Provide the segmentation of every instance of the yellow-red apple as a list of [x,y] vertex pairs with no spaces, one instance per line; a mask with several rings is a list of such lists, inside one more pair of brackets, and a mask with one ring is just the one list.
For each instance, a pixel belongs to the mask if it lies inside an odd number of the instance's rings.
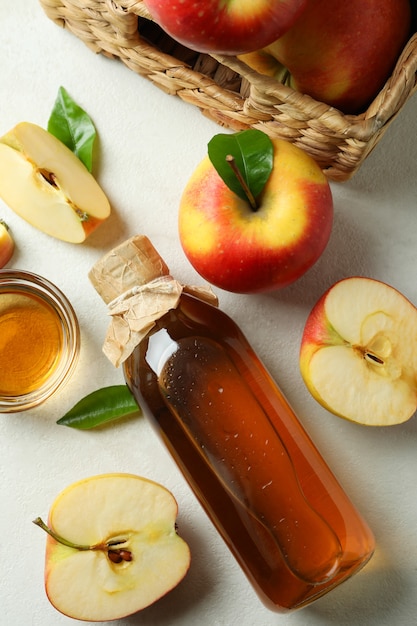
[[14,241],[10,233],[9,228],[5,222],[0,218],[0,268],[4,267],[8,263],[12,256],[14,251],[15,246]]
[[176,531],[177,503],[172,493],[160,484],[135,475],[118,473],[94,476],[74,483],[59,494],[49,512],[48,526],[39,517],[33,522],[48,532],[45,562],[45,586],[47,597],[56,609],[67,616],[86,621],[110,621],[132,614],[150,605],[174,588],[183,578],[189,569],[190,559],[189,547]]
[[200,52],[214,52],[226,54],[235,54],[262,48],[280,37],[298,18],[307,4],[308,0],[195,0],[191,3],[178,0],[144,0],[144,3],[155,21],[169,34],[184,45]]
[[312,0],[293,26],[278,40],[266,47],[266,51],[277,59],[289,72],[285,83],[296,90],[335,107],[346,113],[357,113],[365,108],[379,92],[388,78],[410,34],[411,12],[409,0]]
[[360,424],[386,426],[407,421],[415,413],[417,406],[417,308],[396,289],[380,281],[362,277],[351,277],[338,282],[324,293],[313,308],[306,322],[300,347],[300,371],[307,387],[315,399],[332,413]]
[[210,283],[228,291],[243,293],[253,293],[281,288],[295,281],[316,262],[324,250],[331,232],[333,216],[333,202],[329,182],[315,161],[301,149],[286,141],[273,139],[273,169],[257,201],[257,209],[231,191],[219,175],[207,156],[194,172],[185,188],[180,202],[179,217],[179,236],[184,251],[191,264]]
[[238,56],[238,58],[251,68],[261,74],[275,78],[281,82],[285,81],[287,74],[287,70],[266,48],[246,53]]
[[110,203],[95,179],[76,155],[65,145],[48,131],[37,125],[23,121],[0,139],[0,198],[21,217],[37,228],[54,237],[71,243],[80,243],[110,215]]

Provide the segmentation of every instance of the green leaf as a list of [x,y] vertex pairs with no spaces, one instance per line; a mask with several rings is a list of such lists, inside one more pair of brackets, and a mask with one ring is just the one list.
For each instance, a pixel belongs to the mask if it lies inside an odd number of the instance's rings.
[[57,421],[57,424],[63,425],[82,430],[87,430],[103,424],[132,414],[141,412],[140,408],[136,402],[127,385],[116,385],[99,389],[86,396],[76,404],[73,408]]
[[[263,132],[256,129],[250,129],[232,134],[219,134],[214,136],[208,144],[208,155],[213,165],[227,186],[242,199],[252,201],[244,187],[246,185],[254,199],[258,197],[267,182],[273,167],[273,154],[274,150],[272,140]],[[243,186],[227,159],[228,155],[231,155],[244,181]]]
[[47,125],[47,130],[56,137],[70,149],[84,164],[90,172],[92,171],[93,153],[93,148],[96,135],[96,130],[92,121],[88,114],[74,102],[62,85],[59,89],[57,97]]

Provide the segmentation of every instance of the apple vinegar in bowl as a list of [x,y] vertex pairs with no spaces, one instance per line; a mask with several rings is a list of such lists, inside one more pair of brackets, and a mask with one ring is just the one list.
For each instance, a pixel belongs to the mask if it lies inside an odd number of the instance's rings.
[[28,272],[16,270],[0,270],[0,412],[8,413],[26,410],[38,405],[55,393],[73,372],[78,358],[80,338],[78,322],[72,306],[66,297],[57,287],[41,276]]

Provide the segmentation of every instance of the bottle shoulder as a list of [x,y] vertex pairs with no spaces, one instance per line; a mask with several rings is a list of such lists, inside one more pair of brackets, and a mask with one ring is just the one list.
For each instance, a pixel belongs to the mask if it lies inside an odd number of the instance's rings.
[[220,309],[197,298],[197,297],[187,294],[182,294],[178,306],[160,319],[158,325],[160,328],[164,326],[174,333],[179,333],[184,332],[186,337],[192,334],[197,334],[221,340],[228,338],[235,338],[244,339],[243,333],[235,322],[224,312]]
[[145,338],[134,352],[142,354],[144,359],[153,371],[159,371],[161,364],[187,340],[191,338],[197,340],[200,346],[206,342],[218,344],[231,355],[234,354],[236,359],[243,360],[252,352],[250,345],[236,323],[225,313],[216,307],[206,303],[191,295],[183,294],[176,308],[172,309],[158,320]]

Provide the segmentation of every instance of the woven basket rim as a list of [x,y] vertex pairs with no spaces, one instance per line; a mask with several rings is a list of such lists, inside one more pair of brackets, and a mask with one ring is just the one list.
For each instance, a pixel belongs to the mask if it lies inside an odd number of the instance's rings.
[[61,26],[69,29],[96,53],[102,53],[111,58],[118,58],[132,70],[148,78],[167,93],[178,96],[183,100],[199,108],[202,113],[220,125],[236,131],[251,127],[259,128],[271,136],[286,139],[305,149],[320,165],[330,179],[341,181],[348,180],[375,147],[406,102],[417,89],[417,32],[410,36],[390,76],[383,87],[366,109],[358,115],[348,115],[326,103],[320,102],[281,83],[276,79],[259,73],[235,56],[196,53],[199,58],[195,61],[180,52],[177,59],[170,46],[153,44],[153,26],[148,33],[146,22],[155,23],[142,0],[39,0],[48,16]]
[[[391,75],[383,87],[364,112],[356,115],[348,115],[337,109],[284,85],[275,79],[258,73],[241,60],[233,56],[214,54],[210,55],[218,62],[243,76],[254,88],[260,87],[265,95],[281,100],[298,110],[302,110],[306,114],[310,113],[312,118],[319,117],[325,124],[327,128],[332,129],[338,134],[348,136],[358,140],[366,142],[390,120],[417,88],[416,76],[417,72],[417,32],[410,37],[401,54]],[[142,0],[123,0],[122,5],[124,11],[131,12],[152,21],[152,17]],[[114,0],[106,0],[114,6]]]
[[417,88],[416,80],[417,68],[417,32],[409,40],[399,59],[393,72],[382,89],[364,112],[357,115],[348,115],[333,107],[312,98],[280,83],[272,77],[261,75],[239,59],[222,55],[211,55],[219,62],[245,77],[252,86],[261,88],[264,94],[277,99],[282,100],[307,114],[310,113],[311,118],[319,117],[326,127],[331,128],[338,134],[348,136],[366,142],[387,123]]

